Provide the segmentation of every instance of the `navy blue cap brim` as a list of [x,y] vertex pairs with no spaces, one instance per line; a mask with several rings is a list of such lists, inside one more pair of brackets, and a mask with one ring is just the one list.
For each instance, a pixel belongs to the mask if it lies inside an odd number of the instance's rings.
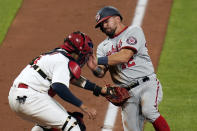
[[110,18],[111,17],[113,16],[107,16],[103,18],[98,21],[95,27],[96,28],[98,28],[102,22]]

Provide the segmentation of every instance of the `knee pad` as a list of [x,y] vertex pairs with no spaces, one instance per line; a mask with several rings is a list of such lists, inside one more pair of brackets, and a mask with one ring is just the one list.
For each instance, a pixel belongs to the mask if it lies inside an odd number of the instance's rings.
[[79,112],[71,112],[73,113],[69,112],[70,115],[74,117],[77,121],[77,123],[81,131],[86,131],[86,127],[83,120],[83,114]]
[[67,127],[68,125],[68,124],[70,121],[72,117],[69,115],[66,120],[62,128],[62,131],[64,131],[66,127],[69,128],[68,129],[67,131],[71,131],[71,129],[77,125],[77,121],[73,122],[70,127],[68,127]]

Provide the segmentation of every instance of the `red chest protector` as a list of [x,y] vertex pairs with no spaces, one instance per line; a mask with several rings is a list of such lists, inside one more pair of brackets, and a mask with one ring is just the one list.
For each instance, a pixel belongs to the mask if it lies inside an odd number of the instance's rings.
[[71,60],[70,62],[69,60],[68,67],[72,75],[77,79],[79,79],[80,78],[81,70],[80,66],[74,61]]

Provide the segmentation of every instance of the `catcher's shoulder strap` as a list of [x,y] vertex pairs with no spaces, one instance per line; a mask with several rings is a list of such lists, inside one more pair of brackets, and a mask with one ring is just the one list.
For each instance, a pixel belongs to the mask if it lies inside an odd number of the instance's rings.
[[31,65],[35,71],[37,71],[43,78],[48,80],[50,83],[52,81],[40,68],[38,65],[32,64],[34,65]]
[[57,52],[60,53],[66,57],[70,60],[75,61],[75,59],[68,53],[67,52],[67,51],[61,48],[55,48],[54,50],[44,53],[43,53],[39,56],[38,56],[32,60],[29,64],[31,65],[35,64],[35,61],[40,59],[42,57],[40,56],[49,55]]
[[33,60],[28,64],[32,66],[34,70],[38,72],[43,78],[48,80],[49,82],[53,81],[45,74],[47,73],[43,73],[45,72],[41,69],[40,68],[37,64],[36,66],[37,60],[38,60],[42,57],[41,56],[45,55],[49,55],[53,53],[58,52],[60,53],[69,59],[73,61],[75,61],[74,58],[73,58],[64,50],[60,48],[55,48],[55,49],[49,52],[41,54],[41,55],[33,59]]
[[59,52],[60,53],[66,57],[70,60],[75,61],[75,59],[65,50],[61,48],[56,48],[51,52]]

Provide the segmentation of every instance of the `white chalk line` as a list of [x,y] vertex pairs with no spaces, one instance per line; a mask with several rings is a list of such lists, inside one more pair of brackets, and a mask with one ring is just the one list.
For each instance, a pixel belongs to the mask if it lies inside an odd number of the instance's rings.
[[[102,131],[113,131],[114,124],[115,124],[118,111],[119,108],[118,107],[113,105],[114,104],[109,103],[108,105],[108,109],[106,114],[103,126]],[[142,24],[142,23],[144,16],[146,8],[148,1],[149,0],[138,0],[138,1],[135,11],[134,17],[132,22],[131,25],[136,25],[141,26]]]

